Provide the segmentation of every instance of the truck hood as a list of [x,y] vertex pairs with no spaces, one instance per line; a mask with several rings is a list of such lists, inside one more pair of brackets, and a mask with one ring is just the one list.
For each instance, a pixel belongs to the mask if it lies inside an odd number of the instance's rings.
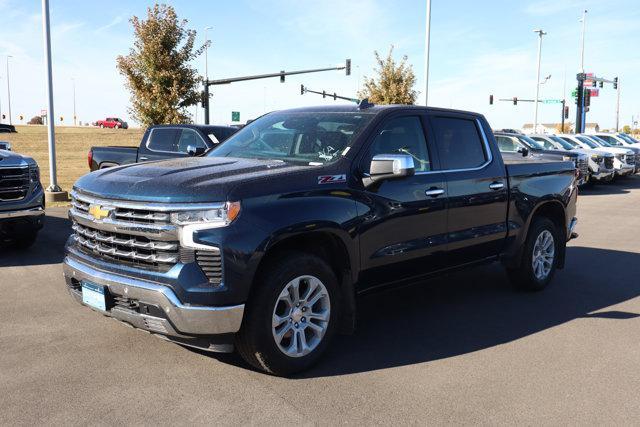
[[147,162],[99,170],[81,177],[73,186],[76,191],[102,198],[111,199],[172,203],[194,203],[226,201],[228,192],[241,182],[256,180],[266,180],[308,169],[309,166],[294,165],[274,160],[266,160],[212,157],[174,159],[155,162]]
[[36,163],[32,158],[25,156],[9,151],[4,150],[0,150],[0,167],[13,167],[20,166],[33,165]]

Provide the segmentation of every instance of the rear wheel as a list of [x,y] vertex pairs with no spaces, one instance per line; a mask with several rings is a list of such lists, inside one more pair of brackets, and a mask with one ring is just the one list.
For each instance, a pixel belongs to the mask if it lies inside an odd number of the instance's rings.
[[321,258],[307,254],[286,253],[267,268],[260,281],[256,283],[257,289],[247,305],[242,327],[236,338],[236,346],[240,354],[250,365],[262,371],[276,375],[288,375],[307,369],[317,362],[326,349],[335,331],[339,308],[337,279],[328,264]]
[[551,281],[556,270],[558,255],[560,251],[560,244],[559,233],[555,224],[549,219],[545,217],[535,218],[531,226],[525,243],[524,250],[520,264],[517,268],[509,269],[508,273],[511,280],[514,285],[522,289],[536,291],[544,289]]

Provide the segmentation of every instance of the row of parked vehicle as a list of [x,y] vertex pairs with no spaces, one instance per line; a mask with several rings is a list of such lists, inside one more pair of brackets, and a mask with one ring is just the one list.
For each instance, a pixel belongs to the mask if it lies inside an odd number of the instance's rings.
[[611,182],[616,178],[630,175],[640,172],[640,141],[624,133],[568,134],[537,134],[527,135],[515,132],[496,132],[496,139],[501,151],[507,153],[519,152],[526,156],[541,158],[554,158],[561,157],[565,160],[574,161],[579,172],[579,185],[597,182]]

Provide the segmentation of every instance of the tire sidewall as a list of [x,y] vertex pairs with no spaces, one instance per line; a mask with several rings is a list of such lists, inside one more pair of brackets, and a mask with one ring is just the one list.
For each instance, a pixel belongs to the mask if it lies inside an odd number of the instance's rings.
[[[328,346],[335,332],[340,308],[338,283],[334,273],[326,263],[319,258],[311,255],[295,255],[290,257],[280,266],[264,276],[265,281],[256,285],[261,287],[252,300],[249,326],[253,329],[249,334],[259,352],[256,357],[265,371],[282,375],[288,375],[306,369],[318,361]],[[290,357],[282,352],[275,341],[272,331],[272,321],[273,311],[278,298],[283,289],[291,280],[304,275],[309,275],[318,278],[325,286],[329,295],[331,310],[329,324],[320,344],[310,353],[301,357]]]
[[[537,218],[530,230],[523,259],[523,271],[528,283],[528,287],[534,290],[540,290],[545,288],[552,280],[556,270],[560,248],[559,234],[556,225],[550,220],[546,218]],[[535,243],[539,235],[546,230],[552,234],[554,241],[554,256],[551,270],[547,276],[541,280],[537,278],[533,270],[532,262]]]

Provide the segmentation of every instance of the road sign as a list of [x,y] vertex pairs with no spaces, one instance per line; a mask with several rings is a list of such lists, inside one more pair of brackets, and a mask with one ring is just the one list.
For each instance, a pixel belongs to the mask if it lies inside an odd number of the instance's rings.
[[593,97],[598,97],[599,95],[599,89],[595,88],[589,89],[590,91],[590,96]]
[[571,92],[571,96],[574,98],[576,98],[578,95],[578,91],[579,90],[575,89]]
[[594,77],[594,73],[586,73],[585,75],[586,78],[583,85],[588,86],[593,84],[593,82],[590,78],[590,77]]
[[236,111],[232,111],[232,121],[235,122],[239,122],[240,120],[240,112]]
[[557,104],[562,103],[562,100],[558,99],[546,99],[541,101],[545,104]]

